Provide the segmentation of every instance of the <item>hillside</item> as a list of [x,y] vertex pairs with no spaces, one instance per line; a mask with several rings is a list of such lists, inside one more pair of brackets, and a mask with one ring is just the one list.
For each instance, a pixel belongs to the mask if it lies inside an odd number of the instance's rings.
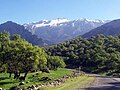
[[119,35],[120,33],[120,19],[116,19],[118,20],[114,20],[101,26],[94,29],[83,35],[82,37],[87,38],[91,38],[89,37],[96,36],[98,34],[102,34],[106,36],[113,35],[111,36]]
[[64,57],[65,62],[69,68],[76,68],[81,67],[82,70],[92,72],[110,72],[108,71],[115,72],[119,72],[120,60],[120,36],[112,37],[114,36],[108,36],[106,37],[102,35],[96,35],[98,36],[87,39],[77,38],[73,40],[67,41],[63,43],[49,47],[50,48],[46,49],[46,52],[51,55],[55,55]]
[[16,34],[22,35],[21,36],[21,37],[34,45],[44,46],[42,45],[44,45],[44,41],[40,38],[39,39],[36,35],[32,35],[32,33],[25,29],[24,26],[20,25],[10,21],[7,22],[0,25],[0,32],[6,31],[10,33],[11,35]]

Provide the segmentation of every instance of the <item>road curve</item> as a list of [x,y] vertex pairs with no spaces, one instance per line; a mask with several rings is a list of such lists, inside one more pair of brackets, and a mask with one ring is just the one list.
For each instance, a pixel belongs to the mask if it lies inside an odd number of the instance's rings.
[[120,79],[118,78],[114,78],[107,76],[93,75],[89,75],[91,76],[95,76],[96,78],[93,82],[92,84],[91,82],[91,85],[89,87],[84,89],[85,90],[120,90]]

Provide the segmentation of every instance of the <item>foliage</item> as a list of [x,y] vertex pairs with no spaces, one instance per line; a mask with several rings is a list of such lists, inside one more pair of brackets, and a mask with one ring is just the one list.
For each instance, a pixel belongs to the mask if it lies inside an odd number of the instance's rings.
[[52,46],[46,49],[46,51],[48,54],[60,56],[68,58],[65,61],[65,62],[69,68],[79,68],[77,67],[81,66],[82,70],[92,72],[102,72],[115,71],[120,72],[119,67],[120,69],[120,35],[118,36],[108,36],[106,37],[100,34],[99,35],[92,37],[89,39],[76,38],[76,39],[68,41],[65,42],[57,45]]
[[[6,72],[10,73],[10,78],[12,73],[16,74],[14,75],[16,76],[13,78],[17,78],[17,76],[20,76],[20,73],[25,73],[24,77],[26,77],[29,71],[30,72],[34,71],[39,70],[37,71],[42,70],[40,69],[47,67],[45,68],[55,69],[59,67],[64,67],[65,65],[62,59],[62,58],[56,56],[52,57],[53,56],[48,56],[43,49],[37,46],[31,46],[33,45],[27,42],[27,41],[23,39],[18,35],[12,35],[10,38],[10,34],[7,32],[1,32],[0,35],[0,72]],[[53,67],[54,64],[54,68],[50,68]],[[46,66],[50,66],[51,67],[48,67]],[[52,63],[49,62],[54,62]]]
[[[27,87],[33,85],[38,85],[42,83],[46,83],[47,81],[44,82],[39,80],[43,77],[48,77],[52,79],[48,82],[50,82],[64,76],[64,75],[68,74],[72,74],[74,73],[66,69],[62,68],[58,68],[57,70],[51,70],[50,73],[41,73],[40,71],[36,73],[37,72],[29,73],[28,74],[24,82],[25,82],[25,86],[24,84],[23,87]],[[19,84],[19,80],[8,78],[9,74],[7,73],[0,73],[0,87],[2,88],[9,89],[11,87],[18,86]],[[13,76],[14,78],[13,73],[11,77],[13,78]],[[23,75],[23,74],[24,73],[20,74]]]
[[49,69],[54,69],[62,67],[65,67],[65,64],[62,57],[56,56],[48,56],[47,61],[47,65]]

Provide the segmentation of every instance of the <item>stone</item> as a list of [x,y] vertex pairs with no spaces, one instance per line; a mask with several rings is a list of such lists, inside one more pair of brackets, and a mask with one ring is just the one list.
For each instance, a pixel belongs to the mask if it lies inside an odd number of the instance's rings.
[[24,85],[25,83],[24,82],[20,82],[19,85]]

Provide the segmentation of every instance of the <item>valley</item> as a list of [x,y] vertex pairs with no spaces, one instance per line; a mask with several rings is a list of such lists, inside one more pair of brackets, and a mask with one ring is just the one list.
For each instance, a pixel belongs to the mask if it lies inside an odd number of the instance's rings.
[[0,90],[120,90],[120,8],[120,0],[0,0]]
[[[103,90],[103,89],[107,90],[111,89],[112,90],[119,90],[119,79],[115,79],[115,77],[120,77],[119,73],[120,71],[119,69],[120,65],[120,39],[119,24],[120,20],[118,19],[119,20],[114,20],[89,31],[83,35],[78,34],[80,35],[73,37],[71,37],[71,39],[66,38],[66,40],[60,41],[57,38],[57,36],[51,38],[56,38],[58,41],[57,40],[57,44],[53,44],[54,40],[45,40],[31,32],[23,26],[10,21],[0,25],[0,87],[4,89],[14,90],[18,89],[25,90],[67,90],[75,90],[79,89],[88,90],[94,90],[98,89]],[[60,23],[54,24],[55,26],[50,27],[54,27],[62,23],[66,23],[67,22],[60,21]],[[49,25],[53,25],[53,24],[47,23],[45,27],[46,29],[46,27],[50,29]],[[88,73],[97,73],[95,74],[86,74]],[[88,20],[86,22],[92,22],[93,24],[93,21],[88,21]],[[102,72],[105,76],[101,76]],[[37,25],[39,26],[43,28],[43,26]]]

